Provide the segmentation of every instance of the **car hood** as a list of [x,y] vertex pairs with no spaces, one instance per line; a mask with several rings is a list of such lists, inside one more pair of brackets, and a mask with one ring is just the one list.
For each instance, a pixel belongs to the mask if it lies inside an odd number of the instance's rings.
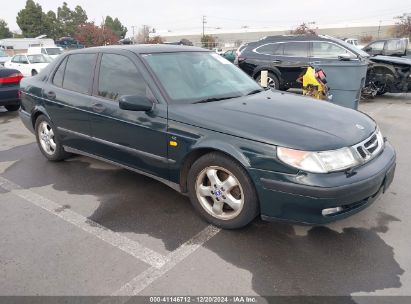
[[387,56],[379,55],[377,56],[371,57],[370,60],[377,62],[391,63],[403,65],[407,65],[411,66],[411,58],[403,57]]
[[376,125],[372,119],[363,113],[326,102],[293,94],[267,91],[253,95],[232,99],[199,104],[181,105],[169,105],[169,119],[186,124],[255,141],[297,149],[312,151],[318,151],[331,150],[353,145],[362,141],[371,135],[375,131]]

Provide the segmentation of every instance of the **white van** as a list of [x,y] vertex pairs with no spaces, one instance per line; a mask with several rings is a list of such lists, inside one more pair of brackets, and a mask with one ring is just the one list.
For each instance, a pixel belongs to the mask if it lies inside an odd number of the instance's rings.
[[58,57],[59,55],[63,53],[63,49],[59,47],[55,46],[42,46],[40,47],[29,47],[27,51],[27,54],[42,54],[47,55],[54,59]]

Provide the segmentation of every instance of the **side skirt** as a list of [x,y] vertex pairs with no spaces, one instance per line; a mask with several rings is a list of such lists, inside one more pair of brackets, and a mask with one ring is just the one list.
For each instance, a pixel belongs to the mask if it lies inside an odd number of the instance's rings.
[[65,146],[63,145],[64,150],[69,153],[77,154],[85,156],[99,160],[105,162],[118,166],[137,173],[151,178],[161,182],[166,185],[170,187],[176,191],[183,194],[181,191],[181,188],[179,184],[171,182],[171,181],[165,179],[137,169],[130,167],[126,165],[115,162],[96,155],[85,152],[84,151],[69,147],[70,146]]

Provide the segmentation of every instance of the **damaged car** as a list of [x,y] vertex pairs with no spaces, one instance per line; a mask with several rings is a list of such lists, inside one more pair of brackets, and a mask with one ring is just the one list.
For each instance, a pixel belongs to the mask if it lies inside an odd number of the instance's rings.
[[376,95],[382,95],[387,92],[392,93],[402,93],[411,91],[411,59],[409,56],[409,40],[403,38],[401,39],[390,39],[375,41],[366,46],[363,50],[371,55],[370,60],[370,65],[367,72],[366,84],[363,91],[363,95],[366,97],[373,97]]

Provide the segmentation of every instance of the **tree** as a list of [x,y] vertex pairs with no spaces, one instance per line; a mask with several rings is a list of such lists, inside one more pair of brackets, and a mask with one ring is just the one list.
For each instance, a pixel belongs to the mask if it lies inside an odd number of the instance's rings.
[[73,36],[79,26],[86,23],[88,19],[87,15],[85,11],[82,7],[78,5],[72,11],[64,1],[62,7],[58,7],[57,12],[57,19],[60,24],[62,34],[68,36]]
[[315,29],[310,28],[308,24],[306,23],[302,23],[295,29],[294,30],[290,30],[290,34],[297,35],[304,35],[309,34],[316,35],[316,33]]
[[7,23],[2,19],[0,19],[0,39],[9,38],[14,36],[8,27]]
[[397,21],[394,27],[394,36],[402,38],[406,37],[411,38],[411,15],[409,12],[408,14],[404,14],[401,16],[396,17]]
[[164,40],[161,36],[153,36],[155,37],[150,37],[147,43],[150,44],[161,44],[165,41]]
[[114,19],[110,16],[108,16],[105,18],[104,25],[105,26],[111,29],[116,35],[122,39],[126,37],[125,36],[127,32],[127,28],[124,26],[122,24],[117,17],[113,20]]
[[93,22],[84,23],[79,25],[74,36],[74,38],[87,47],[107,45],[115,44],[118,42],[119,38],[110,28],[106,27],[102,27],[96,26]]
[[150,39],[149,35],[152,30],[151,30],[150,26],[146,25],[143,25],[139,30],[137,36],[137,43],[145,44],[149,43],[149,39]]
[[25,8],[19,11],[16,18],[16,21],[22,32],[25,37],[34,37],[45,34],[46,28],[44,21],[45,15],[42,10],[42,7],[37,3],[32,0],[27,0],[26,3]]
[[211,49],[217,47],[218,44],[216,40],[216,37],[214,37],[210,35],[203,35],[201,39],[202,46],[205,48]]
[[156,32],[154,28],[153,28],[148,25],[143,25],[139,30],[137,36],[137,43],[144,44],[157,44],[162,43],[164,42],[163,38],[158,35],[151,37],[150,38],[150,34],[154,34]]
[[62,36],[63,36],[62,27],[61,23],[59,21],[54,11],[49,11],[44,17],[45,34],[50,38],[55,39],[55,40]]

